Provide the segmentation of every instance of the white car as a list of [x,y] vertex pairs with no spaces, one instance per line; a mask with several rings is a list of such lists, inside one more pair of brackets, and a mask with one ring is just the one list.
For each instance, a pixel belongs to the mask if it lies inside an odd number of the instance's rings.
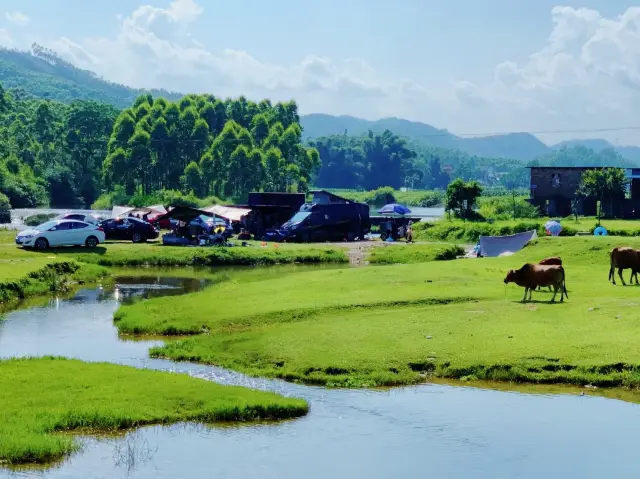
[[25,248],[36,248],[41,250],[55,246],[77,246],[82,245],[92,248],[105,241],[105,234],[102,228],[95,225],[79,221],[67,220],[54,220],[42,224],[33,228],[21,231],[16,237],[16,244]]
[[94,216],[89,214],[75,213],[65,213],[54,218],[54,220],[73,220],[91,224],[99,224],[99,219]]

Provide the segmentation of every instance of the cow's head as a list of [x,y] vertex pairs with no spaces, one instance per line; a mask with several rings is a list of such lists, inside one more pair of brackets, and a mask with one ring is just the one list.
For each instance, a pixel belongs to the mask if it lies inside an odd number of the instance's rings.
[[504,280],[504,283],[507,284],[516,280],[517,273],[516,270],[511,269],[511,270],[508,271],[506,276]]

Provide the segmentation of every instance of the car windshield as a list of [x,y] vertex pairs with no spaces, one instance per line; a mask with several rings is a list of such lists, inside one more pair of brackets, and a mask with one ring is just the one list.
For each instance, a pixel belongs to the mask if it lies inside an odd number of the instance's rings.
[[287,222],[291,224],[296,224],[300,223],[310,215],[310,213],[308,212],[298,212]]
[[33,228],[36,230],[41,231],[45,231],[50,229],[58,224],[58,221],[48,221]]

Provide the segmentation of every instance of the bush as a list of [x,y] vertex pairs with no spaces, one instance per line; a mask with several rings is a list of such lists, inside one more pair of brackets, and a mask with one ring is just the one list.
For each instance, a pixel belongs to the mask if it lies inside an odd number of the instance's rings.
[[[512,197],[500,196],[502,197],[483,197],[479,199],[479,212],[483,217],[498,220],[505,220],[512,219],[514,215],[514,202]],[[515,203],[515,218],[535,219],[539,217],[539,209],[521,198],[516,198]]]
[[428,208],[436,207],[444,203],[444,194],[440,192],[432,191],[427,192],[419,198],[416,206]]
[[23,223],[27,226],[37,226],[57,216],[57,213],[42,213],[38,214],[32,215],[24,219]]
[[0,192],[0,223],[11,223],[11,205],[7,196]]
[[395,190],[390,187],[382,187],[375,190],[368,192],[364,197],[363,201],[367,204],[380,207],[388,204],[396,202],[395,194]]

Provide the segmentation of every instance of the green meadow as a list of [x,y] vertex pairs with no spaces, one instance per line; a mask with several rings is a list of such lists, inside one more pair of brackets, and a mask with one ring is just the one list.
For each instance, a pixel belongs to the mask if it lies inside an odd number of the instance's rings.
[[[608,283],[608,251],[617,244],[640,246],[639,239],[603,237],[542,238],[511,257],[468,259],[304,272],[247,284],[223,283],[188,296],[188,302],[165,297],[123,306],[116,314],[116,326],[125,334],[192,335],[152,350],[151,355],[214,364],[257,375],[331,386],[379,386],[417,383],[429,377],[586,385],[639,387],[640,381],[640,288],[617,286]],[[549,291],[534,292],[532,303],[521,303],[523,289],[502,283],[506,272],[527,262],[558,255],[564,259],[570,300],[551,305]],[[406,251],[433,257],[434,245],[406,245]],[[375,249],[374,255],[386,250],[395,255],[396,248]]]
[[239,387],[224,386],[185,375],[147,370],[100,363],[87,364],[76,360],[46,357],[37,359],[13,359],[0,362],[0,465],[49,462],[76,451],[80,445],[69,432],[87,433],[110,432],[151,424],[167,424],[182,421],[197,421],[208,423],[223,421],[255,421],[293,418],[306,414],[308,407],[304,401]]

